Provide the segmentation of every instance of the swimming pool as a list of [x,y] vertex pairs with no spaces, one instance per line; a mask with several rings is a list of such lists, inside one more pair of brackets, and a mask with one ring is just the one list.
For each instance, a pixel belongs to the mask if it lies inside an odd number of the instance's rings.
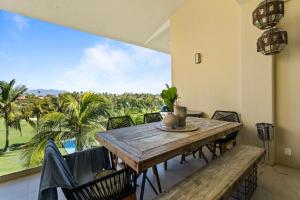
[[67,152],[69,154],[74,153],[76,150],[76,142],[75,138],[73,139],[66,140],[62,142],[63,146]]

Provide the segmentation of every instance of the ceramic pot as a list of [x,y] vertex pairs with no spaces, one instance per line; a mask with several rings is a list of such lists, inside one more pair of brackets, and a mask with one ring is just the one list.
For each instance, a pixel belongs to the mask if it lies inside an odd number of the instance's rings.
[[179,106],[175,106],[174,109],[174,114],[177,116],[178,120],[178,126],[181,127],[185,127],[186,125],[187,109],[187,107]]
[[168,113],[168,114],[164,116],[163,120],[163,124],[168,128],[174,129],[175,128],[178,126],[178,120],[177,116],[176,116],[172,113]]

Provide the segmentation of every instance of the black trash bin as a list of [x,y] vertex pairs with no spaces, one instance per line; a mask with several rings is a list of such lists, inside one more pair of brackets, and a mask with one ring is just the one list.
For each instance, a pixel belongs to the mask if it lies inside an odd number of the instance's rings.
[[259,139],[263,141],[272,141],[274,137],[274,133],[273,131],[274,127],[273,124],[267,123],[257,123],[256,126],[258,134]]
[[264,148],[265,148],[266,152],[266,156],[264,157],[264,161],[266,161],[270,164],[272,164],[271,153],[271,142],[273,141],[274,137],[274,125],[269,123],[257,123],[256,126],[259,139],[262,140]]

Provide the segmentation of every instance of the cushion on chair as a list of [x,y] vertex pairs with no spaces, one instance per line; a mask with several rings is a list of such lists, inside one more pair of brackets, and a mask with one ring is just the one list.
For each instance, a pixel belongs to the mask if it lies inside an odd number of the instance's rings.
[[113,173],[117,171],[115,170],[104,170],[100,172],[95,175],[95,179],[98,179],[104,177]]

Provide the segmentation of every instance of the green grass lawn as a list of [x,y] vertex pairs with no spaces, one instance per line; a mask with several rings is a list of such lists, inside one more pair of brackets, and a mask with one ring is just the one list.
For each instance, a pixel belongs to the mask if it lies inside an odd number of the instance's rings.
[[[22,161],[20,157],[21,147],[21,145],[25,143],[31,139],[34,135],[35,134],[35,130],[27,123],[26,122],[22,122],[22,134],[21,136],[20,132],[13,129],[10,130],[10,152],[6,153],[0,155],[0,176],[6,174],[14,172],[19,171],[26,168],[22,165]],[[0,119],[0,149],[3,149],[5,144],[5,128],[3,119]]]
[[[21,123],[22,129],[22,136],[19,131],[17,131],[14,129],[10,129],[10,151],[2,154],[0,154],[0,176],[3,175],[19,171],[26,169],[23,165],[23,162],[20,155],[22,150],[22,145],[30,140],[36,133],[34,129],[27,123],[25,121]],[[3,148],[4,148],[5,142],[5,131],[4,120],[0,118],[0,153]],[[60,148],[60,150],[62,154],[66,154],[67,153],[64,148]],[[99,128],[100,129],[96,131],[103,131],[103,129]]]

